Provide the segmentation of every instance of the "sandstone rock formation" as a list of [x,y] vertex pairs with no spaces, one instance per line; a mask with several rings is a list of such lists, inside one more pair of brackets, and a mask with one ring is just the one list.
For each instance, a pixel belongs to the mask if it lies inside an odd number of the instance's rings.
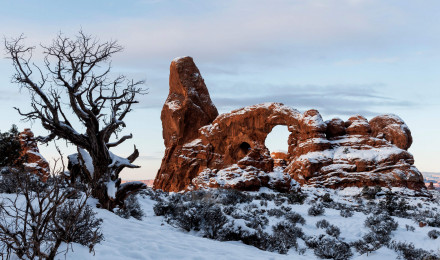
[[33,133],[30,129],[24,129],[24,131],[19,134],[19,139],[21,147],[21,151],[19,160],[23,162],[24,167],[26,171],[30,172],[39,176],[42,181],[46,181],[50,174],[50,170],[49,165],[47,161],[39,152],[38,146]]
[[270,155],[274,161],[274,167],[286,167],[289,160],[289,156],[287,152],[281,151],[274,151],[273,153],[272,151]]
[[[166,149],[162,164],[154,182],[154,188],[169,191],[189,190],[207,187],[219,187],[246,190],[257,190],[261,187],[268,187],[281,191],[298,190],[298,184],[334,188],[357,186],[357,187],[378,185],[388,187],[405,187],[417,190],[425,189],[422,175],[413,164],[415,159],[407,151],[412,142],[410,130],[400,118],[394,115],[377,116],[369,121],[364,117],[359,115],[351,117],[346,121],[337,118],[324,122],[318,110],[309,110],[303,113],[279,103],[268,103],[250,106],[219,115],[209,96],[208,91],[200,74],[191,57],[185,57],[173,60],[170,70],[170,92],[162,111],[163,135]],[[286,125],[290,133],[287,141],[289,146],[287,154],[271,154],[265,145],[266,137],[276,125]],[[280,164],[280,159],[285,161],[284,165]]]

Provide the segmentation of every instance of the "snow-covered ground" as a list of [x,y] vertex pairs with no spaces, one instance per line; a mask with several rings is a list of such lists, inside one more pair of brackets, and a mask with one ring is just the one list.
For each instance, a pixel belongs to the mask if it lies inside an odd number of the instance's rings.
[[[95,254],[90,254],[88,248],[77,244],[70,245],[68,254],[60,254],[57,259],[156,259],[289,259],[318,259],[310,248],[301,255],[292,248],[286,255],[264,251],[237,241],[222,242],[201,237],[198,233],[192,232],[188,233],[171,226],[164,221],[164,217],[155,216],[153,207],[156,202],[147,196],[138,196],[139,202],[146,215],[142,220],[122,218],[106,210],[96,209],[97,217],[102,218],[103,222],[101,227],[105,240],[95,247]],[[353,216],[348,218],[341,217],[339,210],[326,208],[323,216],[308,216],[307,212],[310,207],[310,200],[316,195],[322,195],[329,191],[310,188],[303,190],[310,195],[308,199],[303,205],[297,204],[283,205],[291,207],[293,211],[298,213],[306,219],[306,224],[301,227],[307,236],[324,234],[325,230],[316,228],[316,222],[323,219],[340,228],[341,232],[340,237],[346,242],[351,242],[359,239],[370,230],[363,225],[367,215],[355,211]],[[440,231],[440,228],[426,227],[419,227],[417,223],[409,219],[393,217],[399,224],[397,230],[392,232],[392,240],[411,242],[418,248],[440,252],[440,238],[435,240],[431,239],[426,235],[428,231],[435,229]],[[366,255],[361,255],[353,250],[353,259],[396,259],[398,256],[396,252],[385,247]],[[354,204],[353,194],[359,193],[360,189],[353,188],[336,192],[330,190],[332,199],[336,202]],[[438,204],[431,204],[422,198],[414,198],[409,202],[415,205],[420,203],[425,207],[438,207]],[[405,225],[412,225],[415,229],[414,233],[406,230]],[[300,238],[298,242],[300,247],[305,248],[304,242]],[[15,196],[10,194],[0,194],[0,198]],[[88,199],[91,206],[97,202],[92,199]],[[265,208],[272,208],[270,202]],[[276,220],[270,219],[270,223]],[[66,249],[65,245],[60,249]]]
[[[73,245],[73,251],[67,255],[67,259],[318,259],[311,250],[307,250],[303,255],[299,255],[293,248],[285,255],[264,251],[237,241],[229,242],[222,242],[201,237],[196,233],[187,233],[167,224],[162,217],[154,216],[153,207],[156,202],[147,197],[138,196],[139,201],[146,215],[142,221],[133,218],[124,219],[105,210],[97,209],[98,217],[103,218],[102,230],[106,240],[96,246],[94,256],[88,253],[88,249],[79,245]],[[360,212],[354,212],[354,216],[349,218],[342,218],[338,210],[326,209],[324,215],[315,217],[306,215],[311,204],[306,203],[302,205],[296,204],[291,206],[292,210],[300,214],[306,219],[306,224],[302,228],[307,235],[325,234],[324,230],[316,228],[316,222],[322,219],[327,219],[330,223],[339,227],[341,231],[340,237],[344,238],[345,242],[351,242],[359,239],[370,230],[363,225],[367,215]],[[433,229],[440,230],[440,228],[425,227],[421,228],[413,220],[393,217],[399,224],[397,230],[392,233],[392,240],[411,242],[418,248],[440,252],[440,239],[434,240],[427,237],[427,232]],[[383,246],[381,249],[367,255],[359,255],[356,251],[351,259],[396,259],[398,256],[396,252]],[[332,195],[333,200],[345,203],[352,203],[351,195],[360,191],[355,189],[347,189]],[[410,203],[415,204],[420,203],[427,205],[423,198],[415,198]],[[311,194],[315,193],[322,194],[327,191],[311,189],[305,192]],[[406,230],[405,225],[410,225],[416,227],[414,232]],[[305,245],[303,241],[299,239],[299,246]]]

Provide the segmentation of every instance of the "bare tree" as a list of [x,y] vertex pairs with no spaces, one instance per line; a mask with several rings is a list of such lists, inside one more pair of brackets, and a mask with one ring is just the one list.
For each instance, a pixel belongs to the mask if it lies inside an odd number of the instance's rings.
[[[23,44],[24,36],[9,40],[5,40],[5,47],[15,69],[12,81],[29,90],[31,98],[31,112],[24,112],[16,108],[24,120],[39,120],[44,128],[51,132],[48,136],[36,138],[42,143],[46,143],[56,138],[62,138],[78,147],[78,160],[84,173],[83,180],[92,190],[92,196],[98,199],[101,207],[111,210],[118,205],[122,206],[126,197],[130,194],[146,186],[140,182],[121,185],[119,174],[124,168],[138,168],[133,162],[140,154],[134,146],[134,152],[126,158],[119,157],[110,152],[110,148],[119,145],[128,139],[132,138],[132,134],[123,136],[118,139],[118,133],[125,127],[124,118],[132,109],[132,105],[139,102],[135,99],[138,94],[145,94],[143,87],[144,81],[133,81],[122,75],[114,77],[110,77],[111,64],[110,59],[113,54],[122,51],[122,47],[115,41],[102,42],[80,31],[76,38],[69,38],[60,33],[49,46],[41,45],[44,56],[44,66],[39,66],[32,62],[32,54],[36,47],[27,47]],[[110,142],[112,137],[116,138],[115,142]],[[85,129],[84,133],[80,133],[79,129]]]

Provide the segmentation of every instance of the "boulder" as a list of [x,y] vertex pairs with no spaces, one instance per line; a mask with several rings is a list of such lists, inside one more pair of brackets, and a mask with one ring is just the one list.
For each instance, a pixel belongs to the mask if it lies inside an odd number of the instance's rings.
[[21,147],[21,151],[19,160],[23,163],[25,170],[38,176],[39,176],[42,181],[46,182],[48,177],[50,176],[50,169],[49,164],[45,158],[40,154],[33,132],[28,128],[19,134],[19,139]]
[[[154,188],[173,192],[205,188],[227,188],[243,190],[257,190],[263,186],[282,191],[298,190],[300,184],[332,188],[373,186],[394,187],[405,187],[419,191],[426,190],[422,175],[414,165],[414,159],[408,151],[412,141],[410,130],[401,119],[393,115],[385,115],[373,118],[370,122],[364,117],[359,115],[351,117],[345,122],[337,118],[325,122],[318,111],[313,109],[302,113],[280,103],[267,103],[250,106],[219,115],[209,96],[208,91],[198,70],[191,58],[187,57],[172,61],[170,76],[170,92],[162,111],[163,136],[166,149],[162,164],[154,182]],[[265,145],[266,137],[276,125],[286,125],[290,133],[288,140],[288,153],[271,153]]]

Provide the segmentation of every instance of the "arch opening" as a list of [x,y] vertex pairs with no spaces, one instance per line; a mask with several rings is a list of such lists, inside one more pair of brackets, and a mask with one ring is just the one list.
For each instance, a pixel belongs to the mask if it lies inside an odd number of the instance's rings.
[[272,158],[274,159],[274,167],[287,167],[288,151],[288,141],[290,133],[287,126],[283,125],[276,125],[272,130],[267,136],[265,141],[265,145],[268,149]]
[[247,142],[245,141],[238,144],[234,144],[236,145],[230,150],[230,159],[231,157],[233,161],[238,161],[242,159],[246,156],[247,156],[250,151],[252,148],[252,146]]

